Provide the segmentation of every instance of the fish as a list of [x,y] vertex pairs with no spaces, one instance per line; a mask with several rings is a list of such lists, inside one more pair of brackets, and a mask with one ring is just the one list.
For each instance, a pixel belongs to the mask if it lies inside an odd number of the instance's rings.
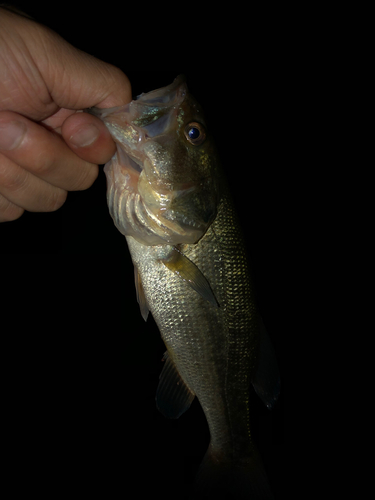
[[280,392],[280,378],[275,352],[257,307],[243,235],[237,213],[210,129],[201,106],[189,92],[185,77],[180,75],[170,85],[141,95],[126,105],[108,109],[92,108],[88,110],[104,122],[117,146],[117,152],[104,168],[107,180],[107,200],[110,214],[118,230],[125,236],[134,266],[136,294],[142,317],[146,320],[151,311],[167,349],[156,395],[156,407],[168,418],[178,419],[197,397],[207,420],[210,433],[210,443],[196,477],[191,498],[274,499],[258,450],[251,436],[250,417],[250,384],[270,410],[275,406]]

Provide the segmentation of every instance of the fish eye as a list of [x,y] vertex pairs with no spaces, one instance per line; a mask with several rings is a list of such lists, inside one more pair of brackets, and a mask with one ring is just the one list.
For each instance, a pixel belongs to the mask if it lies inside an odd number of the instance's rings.
[[205,128],[200,124],[196,122],[190,122],[185,128],[185,136],[188,141],[192,144],[195,145],[199,145],[203,143],[206,137],[206,135]]

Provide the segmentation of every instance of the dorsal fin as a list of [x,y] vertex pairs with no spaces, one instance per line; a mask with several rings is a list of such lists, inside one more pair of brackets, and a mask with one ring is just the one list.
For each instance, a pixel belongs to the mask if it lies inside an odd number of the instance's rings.
[[258,395],[269,409],[272,409],[275,405],[278,399],[280,391],[280,376],[275,352],[271,341],[261,318],[259,316],[259,331],[260,339],[259,346],[257,367],[252,379],[252,383],[255,390]]
[[195,396],[195,395],[186,384],[180,375],[175,364],[171,359],[167,351],[163,358],[165,363],[159,379],[159,383],[156,395],[156,403],[159,410],[165,417],[170,418],[177,419],[189,408]]
[[163,260],[162,261],[166,267],[177,275],[182,279],[201,296],[216,307],[220,306],[206,278],[196,265],[184,255],[176,248],[173,249],[168,258]]

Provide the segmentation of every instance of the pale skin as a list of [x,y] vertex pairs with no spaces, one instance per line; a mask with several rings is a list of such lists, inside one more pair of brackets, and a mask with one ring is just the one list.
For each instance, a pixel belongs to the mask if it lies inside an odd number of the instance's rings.
[[84,190],[90,187],[98,176],[98,165],[108,162],[116,149],[108,131],[99,119],[91,115],[77,111],[94,106],[105,108],[127,104],[131,99],[131,87],[128,79],[121,70],[73,47],[53,31],[27,18],[0,8],[0,223],[18,219],[26,210],[34,212],[48,212],[57,210],[64,204],[68,191]]

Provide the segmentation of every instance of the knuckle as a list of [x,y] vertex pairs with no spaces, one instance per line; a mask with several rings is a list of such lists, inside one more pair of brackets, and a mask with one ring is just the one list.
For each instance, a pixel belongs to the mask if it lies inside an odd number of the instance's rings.
[[41,178],[45,177],[50,171],[53,167],[55,163],[56,159],[48,155],[42,153],[44,152],[40,152],[33,160],[32,170],[34,175]]
[[[125,103],[130,101],[132,97],[131,90],[131,84],[129,79],[123,71],[117,67],[108,64],[106,68],[109,73],[107,77],[107,87],[109,90],[108,96],[114,98],[115,96],[117,101],[120,91],[121,97],[121,101]],[[118,104],[112,104],[115,105],[120,105]]]
[[82,168],[79,176],[70,190],[75,191],[85,190],[91,187],[97,178],[98,177],[99,169],[98,165],[93,164],[89,164],[87,168]]
[[14,205],[13,206],[13,207],[6,212],[5,215],[5,221],[3,218],[1,213],[0,215],[0,219],[4,222],[12,222],[19,219],[24,213],[24,209],[21,208]]
[[122,85],[120,86],[125,87],[128,89],[132,88],[131,87],[130,81],[126,74],[122,71],[119,67],[111,65],[106,66],[111,68],[111,74],[112,80],[117,86]]
[[54,189],[51,194],[50,198],[45,202],[45,207],[44,211],[48,212],[52,212],[56,211],[62,207],[66,201],[68,193],[64,190],[60,189]]
[[0,195],[0,222],[9,222],[14,221],[20,218],[24,212],[24,209],[15,205],[5,198]]
[[27,183],[28,179],[28,173],[23,169],[17,165],[11,165],[8,163],[2,164],[0,160],[0,185],[7,191],[12,192],[16,192],[23,189]]

